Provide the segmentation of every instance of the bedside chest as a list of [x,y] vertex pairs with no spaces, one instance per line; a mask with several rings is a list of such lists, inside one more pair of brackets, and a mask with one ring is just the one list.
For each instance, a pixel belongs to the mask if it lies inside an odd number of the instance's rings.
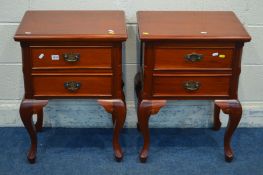
[[[119,141],[119,133],[125,121],[126,113],[125,97],[123,92],[122,69],[122,44],[127,38],[126,27],[124,13],[121,11],[28,11],[24,16],[20,25],[14,37],[15,41],[19,41],[22,48],[22,53],[25,95],[20,107],[20,115],[24,125],[28,132],[31,140],[31,146],[28,153],[28,159],[31,163],[35,162],[37,147],[37,132],[42,129],[43,117],[43,107],[47,104],[49,99],[66,98],[87,98],[98,99],[99,104],[103,106],[107,112],[111,113],[114,126],[113,143],[113,147],[116,160],[121,160],[123,155]],[[32,115],[37,113],[37,121],[35,125],[32,121]]]
[[142,133],[144,140],[144,144],[140,154],[141,161],[145,162],[148,156],[148,152],[150,141],[150,137],[148,123],[150,115],[155,114],[165,105],[167,100],[214,100],[214,130],[220,129],[221,124],[219,118],[220,108],[224,113],[229,114],[229,120],[224,139],[225,160],[230,162],[233,158],[233,152],[230,144],[233,133],[239,123],[242,113],[242,108],[238,98],[238,86],[239,76],[241,69],[241,60],[243,43],[252,40],[233,12],[200,12],[144,11],[137,12],[139,35],[141,42],[141,71],[136,75],[135,82],[135,86],[138,99],[138,128]]

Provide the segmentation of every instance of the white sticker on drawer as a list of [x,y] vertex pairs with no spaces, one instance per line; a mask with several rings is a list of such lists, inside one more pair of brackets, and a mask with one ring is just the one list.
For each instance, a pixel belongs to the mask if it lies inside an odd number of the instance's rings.
[[41,59],[43,59],[45,55],[42,53],[41,53],[38,58]]
[[213,53],[212,54],[213,57],[216,57],[220,54],[217,52]]
[[51,59],[54,60],[59,60],[59,55],[51,55]]

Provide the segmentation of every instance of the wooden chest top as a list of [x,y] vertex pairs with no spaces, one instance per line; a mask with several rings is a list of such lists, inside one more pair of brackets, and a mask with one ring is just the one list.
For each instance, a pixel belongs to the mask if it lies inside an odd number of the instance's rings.
[[127,39],[127,35],[126,28],[124,12],[122,11],[27,11],[22,20],[21,24],[18,29],[14,37],[16,41],[47,40],[57,40],[55,41],[64,40],[68,40],[72,41],[77,40],[112,40],[123,41]]
[[139,27],[139,36],[141,40],[158,40],[162,39],[169,40],[217,40],[250,41],[250,37],[241,23],[233,12],[225,11],[140,11],[136,13]]

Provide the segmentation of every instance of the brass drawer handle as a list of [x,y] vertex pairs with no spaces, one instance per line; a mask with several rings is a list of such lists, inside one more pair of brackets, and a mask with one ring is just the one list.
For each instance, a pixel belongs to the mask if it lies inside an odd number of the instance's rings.
[[80,54],[78,53],[65,53],[64,55],[63,53],[64,60],[67,62],[71,62],[71,63],[79,61],[80,57]]
[[194,62],[201,61],[203,59],[203,55],[202,54],[192,53],[190,54],[185,55],[185,59],[189,61]]
[[197,81],[188,81],[184,83],[184,88],[187,90],[191,91],[195,91],[199,89],[200,87],[200,83]]
[[66,82],[64,83],[64,87],[71,92],[75,92],[80,88],[81,84],[80,82],[70,81],[71,82]]

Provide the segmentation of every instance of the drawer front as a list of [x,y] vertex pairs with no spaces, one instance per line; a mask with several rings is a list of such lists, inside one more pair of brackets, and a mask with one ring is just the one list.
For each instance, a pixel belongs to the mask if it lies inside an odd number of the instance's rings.
[[68,97],[72,96],[73,97],[84,97],[101,96],[105,96],[109,97],[112,96],[112,76],[110,75],[66,75],[68,76],[62,75],[49,75],[42,74],[38,75],[32,75],[33,87],[34,97],[48,96],[57,97],[64,97],[62,96]]
[[88,68],[107,69],[111,69],[112,65],[112,47],[108,46],[98,46],[90,47],[92,46],[76,47],[39,47],[35,47],[31,47],[32,68],[35,69],[61,68]]
[[168,76],[160,74],[161,75],[155,75],[153,78],[153,84],[152,88],[153,96],[156,97],[168,97],[166,96],[174,97],[178,96],[179,97],[195,96],[199,97],[201,96],[206,97],[210,96],[227,97],[229,96],[230,88],[230,81],[231,75],[226,74],[220,75],[185,75]]
[[207,69],[222,68],[226,69],[226,68],[230,69],[232,65],[233,49],[231,48],[227,49],[219,48],[221,49],[211,48],[199,48],[195,49],[191,48],[156,48],[154,58],[155,58],[154,69],[157,70],[161,70],[184,69],[198,69],[203,68]]

